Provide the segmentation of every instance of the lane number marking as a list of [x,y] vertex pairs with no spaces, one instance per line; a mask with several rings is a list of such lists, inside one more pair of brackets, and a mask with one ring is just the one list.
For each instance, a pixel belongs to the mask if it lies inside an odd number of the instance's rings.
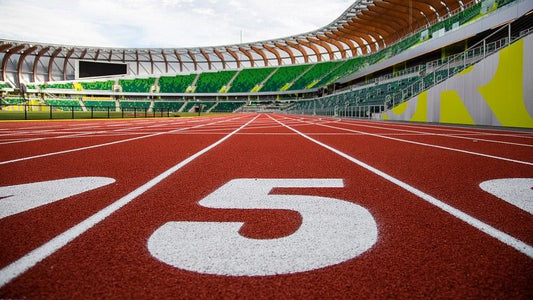
[[354,203],[332,198],[302,195],[272,195],[268,193],[274,188],[344,188],[343,179],[233,179],[203,199],[199,203],[202,207],[226,209],[279,209],[296,211],[302,215],[302,224],[293,234],[279,238],[263,240],[249,238],[242,236],[238,233],[244,222],[168,222],[156,230],[148,240],[147,247],[152,256],[165,263],[176,268],[200,273],[233,276],[262,276],[303,272],[339,264],[356,257],[370,249],[377,242],[378,232],[376,221],[368,210]]
[[10,186],[0,187],[0,219],[58,201],[78,194],[105,186],[115,182],[115,179],[104,177],[77,177],[64,179],[39,182]]
[[497,179],[485,181],[480,184],[480,188],[489,193],[533,215],[533,178],[506,178],[504,179]]

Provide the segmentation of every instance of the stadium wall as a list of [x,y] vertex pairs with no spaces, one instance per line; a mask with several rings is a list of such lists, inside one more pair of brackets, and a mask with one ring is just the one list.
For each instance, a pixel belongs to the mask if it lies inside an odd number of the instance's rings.
[[392,120],[454,124],[533,128],[533,35],[529,35],[452,77],[386,112],[382,116],[384,120]]

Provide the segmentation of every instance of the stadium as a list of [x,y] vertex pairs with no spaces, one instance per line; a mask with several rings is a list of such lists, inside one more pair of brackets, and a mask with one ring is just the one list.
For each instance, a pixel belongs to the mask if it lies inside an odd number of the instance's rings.
[[141,298],[146,299],[323,298],[348,299],[416,298],[531,299],[533,295],[533,0],[355,0],[330,24],[309,32],[271,39],[218,46],[179,48],[119,48],[0,39],[0,298],[59,299]]

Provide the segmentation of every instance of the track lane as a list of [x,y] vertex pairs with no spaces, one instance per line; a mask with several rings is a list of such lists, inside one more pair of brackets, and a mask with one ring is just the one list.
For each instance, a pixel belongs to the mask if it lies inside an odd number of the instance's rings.
[[[395,141],[408,144],[413,144],[421,146],[459,152],[476,156],[487,157],[526,165],[533,166],[533,158],[531,154],[531,147],[527,146],[525,147],[517,145],[501,144],[494,145],[490,143],[472,141],[471,143],[459,140],[450,140],[450,138],[445,136],[421,135],[420,134],[412,135],[395,136],[393,129],[387,133],[386,129],[376,129],[372,128],[358,129],[353,128],[352,124],[339,123],[334,125],[328,124],[319,124],[309,119],[305,119],[300,121],[322,126],[325,128],[333,129],[332,134],[337,130],[361,134]],[[296,120],[292,116],[287,119]]]
[[[126,138],[122,136],[116,136],[100,137],[89,140],[85,138],[80,138],[73,141],[68,141],[75,146],[66,146],[63,141],[53,140],[41,141],[38,143],[32,143],[23,146],[10,144],[11,145],[0,145],[0,149],[4,158],[0,161],[0,165],[10,164],[15,162],[29,160],[74,152],[83,151],[90,149],[102,147],[139,140],[182,131],[215,124],[216,123],[232,121],[225,119],[206,119],[203,124],[194,121],[183,123],[179,122],[173,123],[171,128],[166,131],[157,131]],[[45,148],[46,152],[42,153]],[[238,119],[239,117],[233,118]]]
[[[83,176],[96,176],[113,178],[117,181],[109,186],[47,205],[33,210],[9,217],[0,220],[0,225],[3,229],[0,233],[0,263],[2,267],[87,217],[91,214],[128,193],[134,188],[141,185],[178,162],[186,158],[220,138],[219,135],[204,134],[191,139],[186,136],[160,136],[134,141],[127,144],[117,144],[104,148],[96,148],[87,150],[82,153],[76,152],[44,158],[40,160],[28,160],[0,166],[0,185],[4,186]],[[228,126],[226,134],[237,128],[239,124],[234,124],[232,128]]]
[[[30,297],[66,295],[75,298],[95,297],[146,298],[180,297],[187,298],[223,298],[250,297],[257,298],[354,298],[429,298],[437,296],[444,298],[498,298],[503,297],[526,298],[529,290],[527,276],[532,269],[531,261],[515,251],[419,199],[412,194],[312,143],[279,127],[247,129],[249,134],[235,136],[182,169],[94,228],[62,250],[0,290],[0,294],[9,297]],[[273,238],[293,233],[302,221],[294,212],[283,211],[206,209],[198,206],[196,202],[232,178],[344,178],[346,187],[329,189],[278,189],[273,193],[321,195],[358,203],[371,211],[379,225],[379,242],[362,256],[336,266],[298,274],[262,277],[231,277],[204,275],[172,268],[155,260],[146,250],[146,240],[158,227],[169,221],[248,221],[240,233],[254,238]],[[375,141],[368,144],[369,148],[381,146]],[[263,115],[259,121],[264,124],[269,123]]]
[[[533,167],[484,157],[473,157],[468,154],[440,149],[434,149],[414,144],[409,144],[373,136],[355,136],[351,137],[328,135],[314,137],[319,141],[331,146],[387,173],[442,200],[451,205],[487,223],[524,241],[533,246],[533,218],[531,214],[495,197],[481,190],[478,185],[483,181],[502,178],[533,178]],[[316,131],[321,125],[309,126],[300,128],[303,133]],[[326,128],[342,132],[343,126],[328,127]]]

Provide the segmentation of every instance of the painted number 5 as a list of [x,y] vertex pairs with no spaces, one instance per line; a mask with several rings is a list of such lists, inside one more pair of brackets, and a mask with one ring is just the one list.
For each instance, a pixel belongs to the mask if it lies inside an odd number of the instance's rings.
[[341,263],[358,256],[372,247],[377,240],[378,232],[375,220],[365,208],[350,202],[332,198],[297,195],[272,195],[268,193],[274,188],[339,188],[344,186],[342,179],[234,179],[199,202],[201,206],[212,208],[235,209],[279,209],[296,211],[302,215],[302,224],[297,231],[286,237],[265,240],[253,239],[242,236],[238,233],[244,222],[170,222],[163,225],[151,235],[148,241],[148,249],[155,258],[177,268],[207,274],[238,276],[259,276],[294,273],[308,271]]

